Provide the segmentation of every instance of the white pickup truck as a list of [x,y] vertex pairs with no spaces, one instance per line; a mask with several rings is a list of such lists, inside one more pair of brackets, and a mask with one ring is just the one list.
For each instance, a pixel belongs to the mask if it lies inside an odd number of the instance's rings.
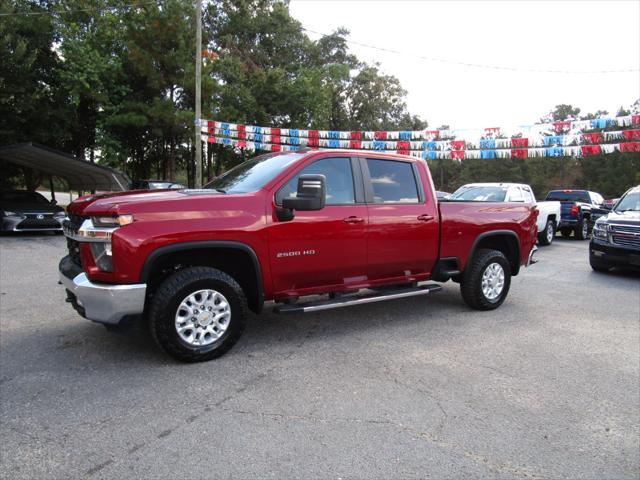
[[560,219],[561,205],[559,201],[547,201],[537,202],[532,189],[529,185],[514,183],[473,183],[464,185],[457,189],[449,198],[452,201],[458,200],[471,201],[494,202],[515,202],[534,203],[539,213],[537,221],[538,233],[538,240],[541,245],[550,245],[554,239],[557,226]]

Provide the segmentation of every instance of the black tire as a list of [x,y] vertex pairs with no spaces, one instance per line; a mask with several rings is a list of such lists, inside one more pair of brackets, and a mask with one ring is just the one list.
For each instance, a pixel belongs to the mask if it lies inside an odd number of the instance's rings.
[[552,219],[548,219],[546,223],[543,231],[538,234],[538,240],[540,244],[545,246],[550,245],[553,241],[555,234],[556,228],[555,223]]
[[589,262],[592,269],[597,272],[603,272],[601,273],[607,272],[610,270],[610,266],[604,262],[598,259],[590,253],[589,258]]
[[589,235],[589,219],[584,217],[578,222],[575,228],[574,233],[576,239],[580,240],[584,240],[588,239]]
[[[467,266],[463,275],[463,279],[460,287],[462,296],[465,302],[472,308],[479,310],[492,310],[498,308],[504,301],[508,293],[510,287],[511,269],[509,262],[503,253],[497,250],[487,249],[481,249],[476,253]],[[499,264],[502,268],[504,274],[504,278],[502,290],[496,298],[489,298],[483,293],[482,284],[483,276],[488,267],[495,263]]]
[[[190,267],[179,271],[172,275],[163,282],[154,294],[149,311],[148,319],[151,332],[156,342],[163,350],[176,359],[186,362],[199,362],[211,360],[224,354],[237,342],[244,329],[248,310],[245,294],[237,282],[229,275],[219,270],[208,267]],[[175,326],[175,316],[181,303],[189,294],[204,289],[210,289],[220,293],[227,299],[231,313],[228,325],[222,336],[209,345],[201,346],[192,345],[180,338]]]
[[569,228],[561,228],[560,231],[562,236],[566,238],[570,237],[573,231],[573,229]]

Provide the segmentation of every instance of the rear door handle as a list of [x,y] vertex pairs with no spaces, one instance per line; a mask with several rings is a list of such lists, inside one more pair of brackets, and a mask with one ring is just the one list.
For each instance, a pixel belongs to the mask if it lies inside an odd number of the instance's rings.
[[421,215],[420,215],[416,218],[420,221],[428,222],[433,220],[435,218],[431,215],[425,214]]
[[346,223],[355,224],[364,222],[364,218],[361,217],[351,216],[344,219],[342,220]]

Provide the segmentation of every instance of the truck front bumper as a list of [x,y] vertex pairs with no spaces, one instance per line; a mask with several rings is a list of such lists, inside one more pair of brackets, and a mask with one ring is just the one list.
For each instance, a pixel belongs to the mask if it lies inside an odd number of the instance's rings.
[[589,247],[590,255],[598,261],[612,267],[618,267],[636,269],[640,269],[640,250],[636,249],[632,249],[614,245],[608,242],[604,242],[598,239],[592,239]]
[[68,300],[81,315],[88,319],[99,323],[116,325],[127,315],[138,315],[143,313],[146,293],[146,284],[115,285],[94,283],[89,280],[84,272],[78,273],[72,273],[62,266],[67,257],[60,263],[59,279],[67,291]]

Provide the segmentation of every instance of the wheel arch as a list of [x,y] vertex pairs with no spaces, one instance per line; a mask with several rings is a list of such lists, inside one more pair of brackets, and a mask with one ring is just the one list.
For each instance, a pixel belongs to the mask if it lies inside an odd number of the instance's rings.
[[249,309],[258,314],[262,309],[264,301],[262,270],[256,252],[248,245],[240,242],[230,241],[194,241],[176,243],[157,248],[146,259],[141,272],[140,281],[148,284],[148,291],[153,292],[165,278],[178,269],[189,266],[208,266],[219,269],[234,278],[240,285],[244,291],[247,298]]
[[473,257],[480,249],[487,248],[498,250],[502,252],[506,257],[511,267],[511,272],[512,276],[516,276],[519,272],[520,268],[520,244],[517,234],[511,230],[494,230],[492,231],[484,232],[477,237],[474,242],[470,252],[469,258],[466,263],[465,268]]

